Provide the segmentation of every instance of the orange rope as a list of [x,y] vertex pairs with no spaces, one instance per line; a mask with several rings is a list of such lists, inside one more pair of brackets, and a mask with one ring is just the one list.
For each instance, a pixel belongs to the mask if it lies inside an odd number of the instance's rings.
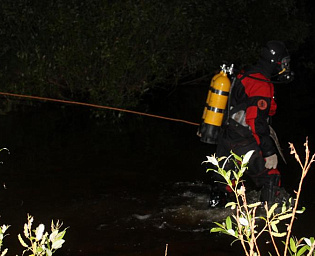
[[98,105],[94,104],[80,102],[64,100],[48,98],[42,97],[25,95],[9,93],[4,92],[0,92],[0,95],[23,98],[39,100],[44,101],[56,102],[70,104],[85,106],[91,107],[94,108],[106,109],[123,112],[129,113],[146,116],[163,119],[178,122],[180,122],[192,125],[198,126],[200,124],[180,119],[172,118],[156,115],[141,112],[124,109],[107,106]]

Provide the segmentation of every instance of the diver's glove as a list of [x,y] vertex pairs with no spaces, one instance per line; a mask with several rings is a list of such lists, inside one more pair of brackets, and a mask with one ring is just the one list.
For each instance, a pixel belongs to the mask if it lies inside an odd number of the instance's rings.
[[274,154],[270,156],[265,158],[265,167],[268,169],[275,169],[277,168],[278,160],[277,154]]

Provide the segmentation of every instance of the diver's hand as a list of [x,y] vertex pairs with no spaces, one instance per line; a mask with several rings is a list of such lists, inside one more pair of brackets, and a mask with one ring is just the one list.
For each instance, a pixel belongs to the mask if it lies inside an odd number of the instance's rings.
[[268,169],[275,169],[277,168],[278,160],[277,154],[274,154],[270,156],[265,158],[265,167]]

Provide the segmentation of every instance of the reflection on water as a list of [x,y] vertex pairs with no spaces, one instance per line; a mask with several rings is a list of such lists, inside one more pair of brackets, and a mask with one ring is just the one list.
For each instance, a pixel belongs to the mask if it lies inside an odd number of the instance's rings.
[[[213,222],[220,222],[228,216],[235,214],[236,213],[229,208],[224,208],[220,207],[214,208],[209,208],[209,184],[200,181],[195,182],[178,182],[171,184],[163,191],[158,203],[160,206],[157,212],[152,212],[149,214],[135,214],[132,216],[141,221],[150,223],[153,227],[161,229],[170,229],[182,232],[200,232],[209,231],[209,227],[211,227]],[[258,202],[260,197],[260,192],[255,190],[247,192],[247,202],[250,203]],[[281,202],[288,202],[289,195],[282,187],[278,200],[278,201],[281,206]],[[260,214],[264,214],[263,206],[260,208]]]
[[191,232],[199,232],[208,231],[212,221],[220,221],[231,213],[229,209],[209,208],[209,185],[199,181],[197,182],[177,182],[166,191],[161,199],[164,203],[163,213],[164,223],[163,223],[166,227],[180,231]]

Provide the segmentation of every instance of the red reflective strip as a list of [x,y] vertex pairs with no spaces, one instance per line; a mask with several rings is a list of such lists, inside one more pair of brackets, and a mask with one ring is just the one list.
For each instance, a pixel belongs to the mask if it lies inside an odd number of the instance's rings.
[[280,175],[280,171],[279,173],[278,169],[272,169],[268,171],[268,175]]
[[[233,192],[231,187],[228,185],[227,185],[225,189],[226,189],[226,191],[230,193]],[[232,179],[232,187],[234,188],[236,184],[234,179],[233,181]]]
[[226,189],[227,192],[232,193],[233,192],[230,186],[228,184],[225,189]]

